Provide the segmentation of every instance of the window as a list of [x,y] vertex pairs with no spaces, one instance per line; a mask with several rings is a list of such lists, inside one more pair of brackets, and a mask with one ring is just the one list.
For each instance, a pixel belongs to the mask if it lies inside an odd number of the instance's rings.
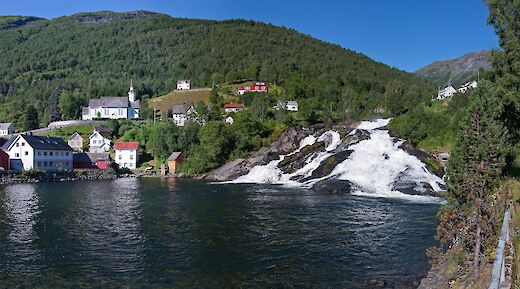
[[48,153],[50,154],[48,155],[53,156],[53,152],[52,151]]
[[39,156],[41,156],[41,151],[38,151],[37,154]]
[[134,156],[132,155],[130,155],[130,159],[133,160],[134,158]]
[[43,153],[45,157],[46,156],[47,156],[48,153],[46,151]]
[[16,143],[16,147],[19,147],[19,143]]
[[38,162],[37,163],[37,167],[41,167],[42,166],[42,162],[40,161]]
[[19,153],[15,153],[15,157],[18,158],[20,157]]
[[25,146],[25,142],[22,142],[21,145],[24,146]]
[[121,160],[122,158],[121,154],[120,156],[119,154],[118,159]]
[[70,162],[68,160],[66,163],[65,161],[66,166],[70,166]]
[[54,162],[52,161],[49,162],[49,167],[53,167],[54,166]]
[[44,167],[47,167],[48,166],[48,162],[44,161],[43,164]]
[[25,156],[28,156],[29,154],[28,150],[27,152],[26,150],[24,153]]
[[69,156],[69,152],[66,152],[65,155],[68,156]]

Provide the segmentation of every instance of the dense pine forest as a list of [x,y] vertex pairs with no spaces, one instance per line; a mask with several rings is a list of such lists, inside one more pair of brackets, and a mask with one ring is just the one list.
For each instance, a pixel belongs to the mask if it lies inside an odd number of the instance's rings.
[[141,11],[128,13],[101,12],[80,14],[48,20],[31,17],[1,17],[0,25],[0,121],[21,122],[29,106],[35,106],[40,124],[46,125],[50,118],[79,119],[81,106],[86,104],[89,98],[126,94],[130,80],[134,81],[143,100],[162,95],[174,89],[177,79],[192,79],[197,87],[209,87],[216,84],[241,80],[263,80],[283,87],[284,98],[299,100],[304,108],[317,112],[318,118],[327,110],[341,118],[345,111],[355,115],[365,115],[380,107],[392,114],[402,114],[419,103],[429,101],[435,89],[431,84],[412,75],[376,62],[361,54],[313,38],[293,30],[262,23],[241,20],[219,21],[180,19],[154,13]]

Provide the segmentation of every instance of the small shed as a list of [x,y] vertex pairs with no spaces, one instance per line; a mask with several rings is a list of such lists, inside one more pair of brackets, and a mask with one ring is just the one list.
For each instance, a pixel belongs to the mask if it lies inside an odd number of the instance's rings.
[[172,174],[177,173],[178,169],[183,166],[186,162],[186,159],[183,153],[181,152],[174,152],[169,156],[168,161],[168,165],[169,173]]

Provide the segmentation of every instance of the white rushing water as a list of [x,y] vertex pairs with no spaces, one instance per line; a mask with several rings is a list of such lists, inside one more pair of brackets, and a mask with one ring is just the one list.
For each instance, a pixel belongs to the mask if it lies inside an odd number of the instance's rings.
[[[390,119],[380,119],[373,121],[364,121],[349,134],[354,135],[357,130],[366,130],[371,137],[347,148],[353,151],[347,159],[336,166],[329,175],[320,178],[307,180],[306,182],[298,182],[290,179],[299,179],[310,178],[315,170],[327,159],[337,153],[336,149],[342,142],[340,134],[334,131],[329,131],[317,137],[312,135],[305,138],[301,141],[298,149],[289,154],[262,166],[256,166],[246,175],[238,178],[231,183],[265,183],[280,184],[290,186],[300,186],[308,188],[320,181],[330,179],[337,179],[351,182],[354,186],[352,194],[364,196],[406,199],[417,202],[438,202],[442,199],[429,196],[404,194],[394,188],[399,184],[405,184],[417,191],[423,190],[423,184],[428,184],[435,191],[441,191],[440,185],[444,185],[444,181],[429,171],[424,163],[414,156],[399,148],[403,141],[401,140],[395,141],[384,128],[389,123]],[[316,152],[305,159],[305,165],[293,173],[284,174],[277,166],[288,156],[298,153],[306,146],[312,145],[318,142],[324,142],[326,150]]]

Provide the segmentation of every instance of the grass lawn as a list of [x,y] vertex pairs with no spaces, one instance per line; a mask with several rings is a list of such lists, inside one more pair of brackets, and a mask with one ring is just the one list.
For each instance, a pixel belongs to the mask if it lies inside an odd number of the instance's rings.
[[74,132],[78,132],[83,138],[88,140],[88,138],[92,133],[94,129],[95,125],[77,125],[79,126],[74,126],[55,129],[47,133],[43,134],[43,136],[58,137],[62,137],[66,142]]
[[192,103],[194,104],[200,101],[207,103],[209,103],[209,95],[212,89],[208,88],[202,88],[198,89],[186,90],[183,91],[177,90],[163,96],[151,99],[149,102],[150,107],[163,112],[171,109],[175,105],[186,103]]

